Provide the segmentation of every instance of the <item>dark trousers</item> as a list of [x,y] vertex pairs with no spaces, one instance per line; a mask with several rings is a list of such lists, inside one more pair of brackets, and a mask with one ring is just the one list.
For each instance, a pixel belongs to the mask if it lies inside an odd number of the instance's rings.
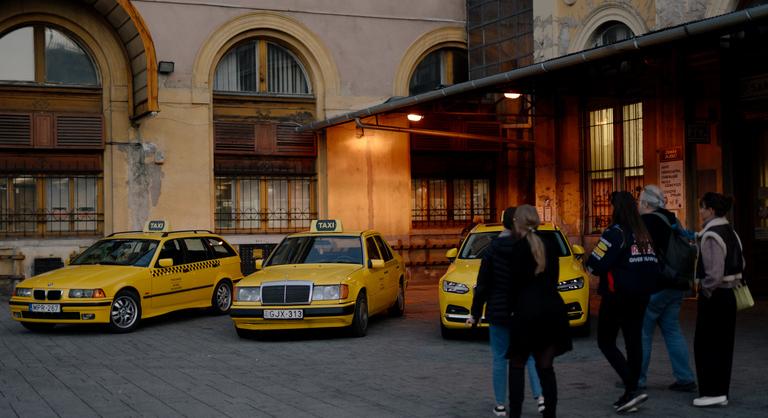
[[[633,392],[637,390],[642,363],[642,329],[646,307],[648,303],[648,297],[625,298],[614,294],[609,294],[602,297],[598,318],[597,337],[598,345],[601,351],[622,380],[627,392]],[[626,358],[616,344],[619,330],[621,330],[625,344]]]
[[700,294],[698,300],[698,311],[696,323],[694,342],[694,355],[700,396],[728,396],[731,377],[735,334],[736,312],[736,301],[732,289],[716,289],[709,298]]
[[517,349],[510,349],[509,356],[509,387],[510,417],[516,418],[521,416],[524,393],[524,366],[528,357],[532,354],[536,363],[536,368],[542,387],[542,393],[545,403],[545,409],[543,413],[543,418],[556,418],[557,396],[557,387],[556,378],[553,367],[553,362],[555,355],[555,346],[552,345],[540,350],[533,351],[525,349],[521,349],[518,345]]

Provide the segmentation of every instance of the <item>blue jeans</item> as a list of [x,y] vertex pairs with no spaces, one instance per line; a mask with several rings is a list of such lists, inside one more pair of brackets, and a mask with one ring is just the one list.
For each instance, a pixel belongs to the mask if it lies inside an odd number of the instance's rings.
[[641,371],[638,384],[642,387],[646,385],[647,372],[651,355],[653,337],[657,323],[661,331],[668,351],[673,373],[677,383],[686,383],[695,382],[694,374],[690,368],[688,346],[680,328],[679,315],[684,291],[673,289],[665,289],[651,296],[644,318],[642,342],[643,346],[643,358]]
[[[508,327],[490,324],[489,329],[489,337],[492,356],[492,368],[493,386],[495,398],[497,405],[502,405],[506,404],[507,394],[508,370],[508,361],[506,357],[510,341],[510,333]],[[539,378],[535,366],[535,361],[531,355],[526,362],[531,390],[534,398],[538,398],[542,394],[542,390]]]

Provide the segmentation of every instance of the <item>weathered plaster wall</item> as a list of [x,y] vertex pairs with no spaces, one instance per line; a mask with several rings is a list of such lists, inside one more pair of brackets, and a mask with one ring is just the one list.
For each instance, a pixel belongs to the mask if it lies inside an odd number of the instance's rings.
[[[353,122],[328,129],[327,136],[328,217],[341,219],[345,229],[375,229],[387,236],[406,236],[410,230],[410,201],[411,197],[410,174],[410,151],[408,134],[366,129],[363,137],[358,137],[359,130],[355,129]],[[407,127],[407,123],[402,115],[392,118],[379,118],[379,124]]]

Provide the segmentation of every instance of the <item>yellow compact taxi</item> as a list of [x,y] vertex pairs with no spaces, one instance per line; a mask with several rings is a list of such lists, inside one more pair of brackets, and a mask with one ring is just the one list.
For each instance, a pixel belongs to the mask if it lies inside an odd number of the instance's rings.
[[379,233],[370,230],[359,232],[344,231],[339,220],[316,220],[311,223],[311,231],[288,235],[274,250],[266,261],[257,260],[256,265],[260,270],[244,278],[235,288],[235,299],[230,314],[238,335],[244,337],[252,335],[253,331],[313,328],[348,327],[352,335],[362,337],[367,333],[369,315],[387,311],[394,316],[402,316],[405,309],[405,290],[407,286],[407,276],[401,257],[393,251]]
[[[476,227],[471,231],[458,249],[454,248],[447,251],[446,256],[453,260],[446,273],[439,281],[439,296],[441,332],[444,338],[451,338],[468,329],[465,322],[469,315],[472,302],[472,296],[483,253],[490,243],[503,229],[502,224],[484,224]],[[567,239],[557,227],[551,224],[542,224],[538,229],[541,239],[551,242],[553,248],[559,248],[559,283],[558,288],[567,308],[571,327],[583,335],[589,333],[589,278],[580,261],[584,254],[584,248],[578,245],[571,246]],[[479,326],[488,327],[487,322],[481,320]]]
[[11,316],[32,331],[48,330],[57,324],[106,323],[114,332],[128,332],[136,328],[141,320],[179,309],[209,307],[217,314],[226,314],[232,305],[232,285],[242,278],[240,258],[235,250],[220,237],[208,231],[195,230],[170,232],[166,221],[150,221],[144,231],[116,233],[98,241],[72,260],[65,267],[24,280],[17,285],[10,300]]

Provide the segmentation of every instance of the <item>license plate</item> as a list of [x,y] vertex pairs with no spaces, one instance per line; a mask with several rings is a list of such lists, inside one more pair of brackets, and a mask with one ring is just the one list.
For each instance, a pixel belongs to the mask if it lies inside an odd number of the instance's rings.
[[30,304],[30,312],[57,313],[61,312],[61,308],[60,304]]
[[303,319],[303,310],[299,309],[287,309],[285,310],[264,310],[263,315],[264,319]]

